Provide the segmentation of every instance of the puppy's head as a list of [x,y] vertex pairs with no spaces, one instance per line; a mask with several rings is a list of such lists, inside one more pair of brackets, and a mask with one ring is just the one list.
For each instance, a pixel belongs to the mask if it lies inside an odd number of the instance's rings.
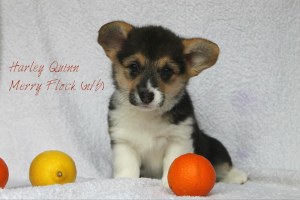
[[147,111],[155,110],[164,107],[169,107],[178,101],[189,79],[194,76],[198,75],[201,71],[214,65],[217,60],[219,52],[218,46],[212,42],[201,38],[183,39],[166,29],[158,26],[136,27],[121,21],[115,21],[102,26],[99,32],[98,43],[102,46],[106,54],[112,62],[113,72],[113,77],[116,88],[122,95],[123,100],[127,101],[138,108]]

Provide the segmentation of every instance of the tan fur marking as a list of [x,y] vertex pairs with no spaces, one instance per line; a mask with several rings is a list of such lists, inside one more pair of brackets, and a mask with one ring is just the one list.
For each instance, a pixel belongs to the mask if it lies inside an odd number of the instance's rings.
[[[116,58],[112,66],[114,67],[116,74],[116,81],[117,81],[119,86],[123,89],[129,91],[135,88],[138,83],[139,83],[140,79],[140,77],[138,77],[133,80],[132,81],[129,77],[129,72],[128,68],[120,63]],[[131,63],[129,62],[132,58],[133,57],[128,57],[129,60],[125,62],[128,62],[129,65]]]
[[140,65],[144,66],[146,62],[146,60],[144,56],[140,53],[137,53],[124,59],[123,62],[124,66],[127,66],[137,61],[141,64]]
[[165,65],[169,65],[167,66],[169,67],[176,73],[174,74],[178,74],[180,71],[179,66],[173,61],[172,60],[170,57],[162,57],[164,58],[160,58],[157,63],[158,70],[159,69],[161,70]]
[[179,94],[179,92],[185,87],[187,80],[188,82],[189,77],[185,75],[181,75],[181,76],[174,75],[168,84],[167,84],[162,81],[160,81],[159,86],[160,90],[165,94],[166,99],[172,99]]
[[113,66],[115,70],[115,77],[118,84],[122,89],[129,90],[130,88],[130,81],[128,81],[128,78],[127,80],[124,74],[124,70],[125,70],[123,66],[118,62],[116,63],[114,63]]
[[189,78],[190,77],[185,74],[179,75],[180,70],[179,66],[169,57],[168,56],[160,58],[157,62],[157,68],[161,70],[166,64],[175,72],[171,78],[168,83],[164,83],[161,79],[159,82],[159,87],[161,91],[165,94],[167,99],[171,99],[176,96],[177,96],[180,91],[184,88]]

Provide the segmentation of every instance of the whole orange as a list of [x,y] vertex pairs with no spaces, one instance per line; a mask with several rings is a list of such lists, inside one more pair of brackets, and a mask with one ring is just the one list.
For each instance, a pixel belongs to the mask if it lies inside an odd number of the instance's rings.
[[168,182],[171,189],[176,195],[181,196],[204,196],[208,194],[212,189],[215,183],[216,179],[216,174],[214,169],[211,163],[207,159],[202,156],[193,153],[189,153],[181,156],[175,159],[171,165],[168,174]]
[[8,182],[9,174],[8,168],[6,164],[3,159],[0,158],[0,188],[4,188],[7,182]]

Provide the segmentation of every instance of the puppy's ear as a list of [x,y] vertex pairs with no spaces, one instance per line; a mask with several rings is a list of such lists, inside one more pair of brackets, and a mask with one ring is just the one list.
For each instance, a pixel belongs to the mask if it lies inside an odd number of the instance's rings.
[[120,21],[114,21],[104,25],[100,28],[98,38],[98,42],[103,48],[107,56],[111,59],[115,56],[118,51],[120,50],[123,43],[126,39],[128,35],[128,34],[133,27],[130,25],[124,22]]
[[219,47],[214,43],[208,40],[198,38],[195,38],[191,39],[187,39],[183,40],[184,53],[188,69],[188,73],[189,77],[196,76],[202,71],[210,67],[215,64],[218,58],[219,52]]

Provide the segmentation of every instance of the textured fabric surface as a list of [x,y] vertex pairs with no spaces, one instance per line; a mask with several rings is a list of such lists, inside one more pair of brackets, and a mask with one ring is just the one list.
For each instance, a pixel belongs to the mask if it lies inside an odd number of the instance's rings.
[[198,199],[202,198],[209,199],[299,199],[300,193],[299,172],[275,171],[267,171],[263,170],[259,171],[248,171],[252,180],[243,185],[238,185],[221,183],[217,183],[209,194],[204,197],[183,197],[175,196],[171,190],[162,187],[160,180],[140,178],[141,179],[92,179],[80,179],[75,182],[77,183],[42,187],[33,187],[29,186],[0,190],[0,198],[3,199]]
[[[98,29],[104,24],[114,20],[122,20],[137,26],[152,24],[165,26],[184,38],[202,37],[213,41],[219,45],[221,52],[217,64],[191,80],[188,87],[192,97],[197,118],[203,130],[208,134],[219,139],[228,149],[236,166],[250,174],[250,181],[241,186],[218,183],[209,197],[216,198],[300,198],[300,147],[300,58],[300,2],[270,0],[248,1],[244,0],[212,1],[114,1],[17,1],[1,0],[0,5],[0,156],[6,161],[10,171],[10,178],[6,189],[0,191],[0,198],[159,198],[177,198],[170,191],[163,188],[158,180],[144,179],[111,180],[113,168],[107,121],[108,103],[113,90],[110,62],[97,42]],[[45,150],[61,150],[70,155],[75,161],[78,172],[78,180],[73,184],[35,188],[31,187],[28,177],[29,166],[34,157]],[[55,65],[73,65],[73,72],[53,72]],[[18,72],[17,61],[19,66],[26,65],[33,66],[27,70]],[[21,84],[31,84],[26,88]]]

